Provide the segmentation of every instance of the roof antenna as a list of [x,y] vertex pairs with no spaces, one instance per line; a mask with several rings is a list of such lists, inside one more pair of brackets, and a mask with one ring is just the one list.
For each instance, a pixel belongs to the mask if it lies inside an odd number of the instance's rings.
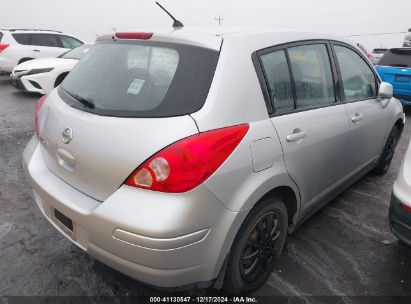
[[184,27],[183,23],[175,18],[172,14],[165,9],[160,3],[156,1],[155,3],[164,11],[172,18],[174,22],[173,24],[173,28],[180,28]]

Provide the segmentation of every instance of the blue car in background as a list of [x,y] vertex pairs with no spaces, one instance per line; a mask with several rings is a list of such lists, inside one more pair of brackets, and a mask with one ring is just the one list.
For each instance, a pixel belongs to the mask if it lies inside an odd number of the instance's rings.
[[382,80],[392,84],[394,89],[394,97],[400,100],[403,104],[407,105],[411,105],[411,48],[393,48],[388,51],[381,59],[376,68]]

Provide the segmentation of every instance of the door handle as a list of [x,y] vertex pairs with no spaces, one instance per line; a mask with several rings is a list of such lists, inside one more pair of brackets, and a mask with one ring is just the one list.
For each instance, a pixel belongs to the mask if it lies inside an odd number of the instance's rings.
[[357,113],[351,118],[352,122],[357,122],[361,120],[362,120],[362,115],[358,113]]
[[36,49],[34,50],[32,51],[34,52],[39,52],[41,51]]
[[286,138],[288,142],[292,142],[300,140],[306,137],[306,135],[307,135],[305,131],[299,129],[295,129],[292,134],[288,135]]

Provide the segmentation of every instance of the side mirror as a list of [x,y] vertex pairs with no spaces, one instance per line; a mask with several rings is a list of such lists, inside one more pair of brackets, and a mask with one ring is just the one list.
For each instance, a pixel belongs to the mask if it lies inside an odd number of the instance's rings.
[[393,86],[389,83],[385,82],[381,82],[378,94],[378,97],[381,99],[391,99],[393,96]]

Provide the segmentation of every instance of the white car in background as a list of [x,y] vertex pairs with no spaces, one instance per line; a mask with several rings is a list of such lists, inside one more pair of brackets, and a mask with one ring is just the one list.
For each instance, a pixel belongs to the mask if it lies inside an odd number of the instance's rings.
[[0,29],[0,73],[10,73],[16,65],[29,60],[48,57],[56,57],[70,50],[80,46],[85,43],[78,38],[56,31],[45,30],[13,29]]
[[75,49],[71,50],[56,58],[44,58],[27,61],[20,64],[15,67],[10,76],[12,85],[21,90],[43,94],[48,94],[63,81],[72,69],[83,56],[87,54],[92,45],[88,44],[85,44]]

